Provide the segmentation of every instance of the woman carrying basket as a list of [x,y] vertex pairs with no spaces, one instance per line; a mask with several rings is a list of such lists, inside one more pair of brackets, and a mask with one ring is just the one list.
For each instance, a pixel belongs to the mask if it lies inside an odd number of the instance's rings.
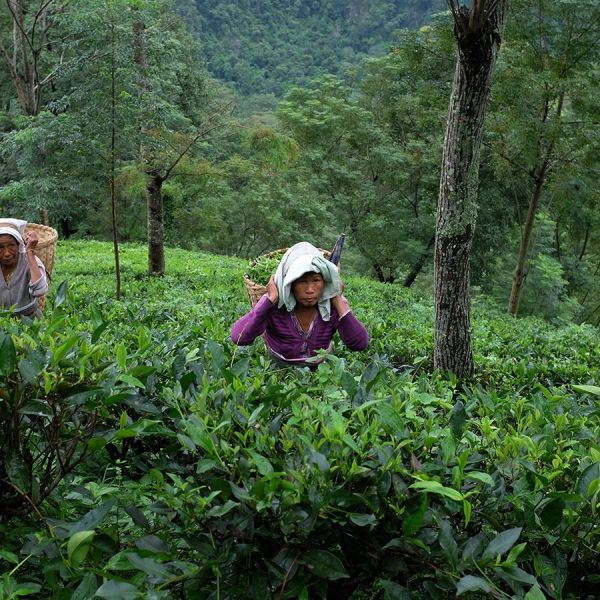
[[267,286],[267,291],[249,313],[240,318],[232,327],[231,338],[237,345],[248,345],[261,335],[275,360],[281,364],[314,367],[325,358],[316,354],[321,350],[331,352],[333,336],[337,330],[342,341],[350,350],[360,351],[367,347],[369,339],[366,329],[353,314],[346,299],[342,295],[343,286],[336,266],[325,258],[317,248],[307,242],[301,242],[288,249]]
[[38,304],[38,298],[44,296],[48,291],[48,285],[44,263],[33,253],[38,243],[38,236],[34,231],[25,232],[26,221],[14,219],[0,219],[0,264],[2,275],[0,283],[0,313],[9,311],[13,314],[20,316],[25,316],[33,319],[41,316],[41,311]]

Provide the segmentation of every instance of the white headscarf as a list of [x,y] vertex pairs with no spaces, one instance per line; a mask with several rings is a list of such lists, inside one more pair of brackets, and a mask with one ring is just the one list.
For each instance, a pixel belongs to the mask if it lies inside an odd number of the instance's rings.
[[10,235],[15,238],[19,245],[20,254],[25,252],[25,244],[24,240],[25,228],[28,222],[20,219],[0,218],[0,235]]
[[329,321],[331,310],[330,299],[340,294],[341,284],[337,268],[334,264],[324,258],[322,252],[308,242],[299,242],[286,251],[275,273],[275,281],[279,294],[278,308],[285,306],[288,311],[292,311],[297,303],[292,291],[292,283],[307,272],[320,273],[323,277],[325,285],[318,303],[318,309],[324,321]]

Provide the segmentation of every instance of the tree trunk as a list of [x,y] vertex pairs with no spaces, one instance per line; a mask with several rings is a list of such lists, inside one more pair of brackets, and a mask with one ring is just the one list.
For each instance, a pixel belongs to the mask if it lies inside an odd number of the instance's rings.
[[23,113],[29,116],[36,116],[40,109],[40,102],[43,87],[52,81],[53,75],[41,77],[39,69],[42,57],[49,53],[49,46],[47,36],[48,31],[53,25],[55,20],[47,18],[55,0],[49,0],[41,3],[37,9],[27,6],[24,0],[5,0],[9,13],[9,21],[12,25],[12,48],[5,46],[0,34],[0,58],[7,68],[10,80]]
[[406,277],[402,286],[407,288],[411,287],[414,282],[421,271],[427,260],[430,256],[430,251],[435,241],[435,235],[429,241],[427,245],[425,250],[421,253],[415,262],[411,271]]
[[115,296],[118,301],[121,297],[121,278],[117,220],[116,191],[116,161],[117,157],[116,136],[116,111],[117,105],[116,82],[115,45],[115,24],[114,17],[111,15],[111,124],[110,161],[110,185],[111,207],[111,217],[113,244],[115,267]]
[[[533,229],[544,184],[547,178],[555,147],[554,141],[550,141],[543,154],[541,163],[533,172],[533,182],[527,216],[523,228],[520,245],[508,306],[508,314],[516,316],[523,290],[527,273],[526,266]],[[564,100],[564,93],[560,93],[558,100],[556,115],[557,122],[561,117]],[[546,123],[548,119],[548,109],[545,108],[542,122]]]
[[436,220],[436,233],[434,257],[435,338],[434,351],[434,365],[436,369],[453,372],[462,377],[472,373],[474,366],[471,340],[469,287],[470,283],[470,257],[477,210],[479,158],[483,135],[484,117],[508,4],[507,0],[488,3],[484,0],[474,0],[472,8],[458,7],[454,0],[449,0],[454,19],[458,53],[445,137],[441,169],[440,188]]
[[164,233],[163,210],[162,185],[164,180],[157,172],[148,174],[148,179],[146,183],[147,215],[148,249],[148,271],[150,275],[164,275],[165,270],[164,247]]
[[[164,235],[162,185],[164,180],[155,165],[155,158],[145,138],[147,134],[147,124],[149,117],[145,110],[142,110],[140,127],[142,135],[140,154],[140,161],[146,176],[145,192],[147,207],[148,272],[151,275],[164,275],[165,268],[164,253]],[[139,69],[139,85],[141,94],[147,98],[141,98],[141,102],[145,102],[152,91],[152,85],[146,73],[145,38],[145,23],[141,21],[136,21],[133,27],[133,39],[134,61]]]
[[583,260],[587,250],[587,248],[591,226],[589,224],[586,228],[583,244],[578,258],[579,261]]
[[508,306],[508,314],[515,316],[517,313],[526,277],[526,264],[529,247],[542,189],[543,183],[543,178],[537,177],[532,190],[527,214],[523,229],[515,271],[513,277],[513,281]]

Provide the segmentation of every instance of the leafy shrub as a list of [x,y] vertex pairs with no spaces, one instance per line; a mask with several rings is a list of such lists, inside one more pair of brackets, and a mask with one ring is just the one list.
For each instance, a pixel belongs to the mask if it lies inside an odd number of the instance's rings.
[[14,518],[0,525],[0,562],[8,569],[0,582],[0,598],[18,592],[48,598],[377,598],[447,598],[452,596],[518,598],[574,598],[593,593],[598,577],[597,509],[600,485],[600,433],[597,416],[599,347],[597,331],[586,327],[553,328],[540,320],[514,320],[495,314],[478,300],[474,322],[479,381],[461,382],[430,372],[431,302],[404,289],[348,277],[348,291],[354,309],[373,335],[366,353],[349,353],[341,346],[316,370],[279,370],[259,347],[239,348],[228,342],[229,325],[246,308],[239,260],[169,251],[168,277],[144,278],[145,260],[143,247],[124,246],[124,301],[112,301],[109,245],[77,243],[61,244],[57,277],[70,276],[70,299],[36,324],[6,321],[16,353],[10,372],[26,358],[32,338],[55,353],[73,334],[76,340],[55,364],[43,367],[68,386],[56,386],[69,406],[82,384],[91,395],[77,406],[98,415],[92,436],[78,441],[84,457],[36,507],[36,519]]

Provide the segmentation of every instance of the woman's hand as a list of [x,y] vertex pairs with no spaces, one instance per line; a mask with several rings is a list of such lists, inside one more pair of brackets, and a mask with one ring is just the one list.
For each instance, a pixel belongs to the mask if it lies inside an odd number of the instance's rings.
[[340,292],[338,295],[331,299],[333,305],[340,316],[344,315],[346,313],[350,310],[349,304],[345,297],[342,295],[344,288],[344,283],[340,281]]
[[38,244],[39,238],[35,232],[27,232],[24,237],[26,257],[29,267],[31,284],[38,282],[42,276],[42,271],[41,271],[35,256],[34,250]]
[[275,282],[275,277],[276,276],[272,275],[267,285],[267,293],[270,301],[274,304],[278,304],[279,295],[276,283]]
[[26,251],[33,251],[38,244],[39,238],[35,232],[27,232],[24,238]]

